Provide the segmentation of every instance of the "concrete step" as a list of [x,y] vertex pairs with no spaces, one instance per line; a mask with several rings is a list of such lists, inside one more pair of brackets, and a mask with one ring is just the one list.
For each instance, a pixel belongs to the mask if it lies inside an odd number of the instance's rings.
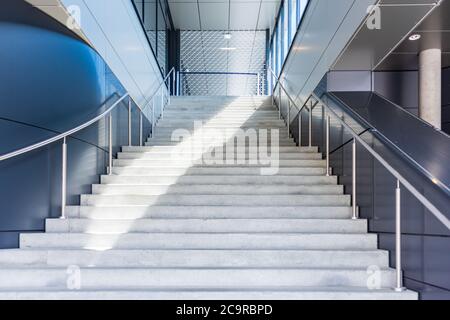
[[96,195],[89,194],[85,195],[81,195],[80,205],[104,206],[125,205],[180,205],[189,206],[193,205],[242,206],[322,206],[350,206],[350,195],[304,195],[300,197],[296,195],[272,195],[269,197],[266,195],[194,195],[173,194],[159,195],[154,196],[150,195]]
[[[286,123],[282,120],[275,120],[273,121],[227,121],[229,122],[221,121],[210,121],[201,123],[201,127],[206,131],[211,131],[215,129],[222,131],[233,132],[234,129],[254,129],[257,133],[259,130],[280,129],[286,129]],[[170,121],[163,119],[157,122],[156,131],[159,128],[168,128],[172,130],[179,129],[186,129],[190,131],[198,128],[195,125],[194,120],[186,120]]]
[[[200,132],[196,132],[185,129],[176,128],[168,130],[172,132],[176,131],[176,133],[164,136],[165,137],[157,136],[151,137],[147,139],[147,142],[152,141],[166,141],[168,142],[185,140],[185,132],[188,131],[190,136],[186,137],[192,143],[226,143],[234,145],[248,144],[249,139],[253,143],[261,142],[265,145],[274,142],[282,143],[285,142],[293,142],[293,138],[286,136],[282,137],[278,134],[271,132],[262,134],[255,131],[253,133],[249,133],[245,136],[241,135],[234,129],[229,132],[222,130],[215,130]],[[158,127],[154,131],[158,132]],[[253,146],[258,148],[258,145]],[[272,133],[274,137],[272,140]]]
[[225,125],[218,126],[211,124],[206,124],[200,127],[202,128],[195,127],[191,124],[186,124],[170,126],[159,126],[159,122],[154,131],[156,137],[159,134],[171,134],[175,132],[175,131],[179,132],[180,130],[187,131],[192,135],[200,136],[201,135],[205,138],[212,136],[218,136],[217,132],[223,135],[232,136],[230,135],[238,136],[244,134],[250,135],[251,134],[261,135],[270,137],[276,134],[281,137],[286,136],[288,132],[285,126],[280,127],[280,126],[273,127],[263,126],[265,127],[258,126],[260,127],[249,126],[245,124],[232,125]]
[[333,206],[325,207],[303,206],[305,207],[291,206],[276,207],[272,206],[255,206],[251,207],[245,206],[144,206],[106,206],[102,207],[86,206],[67,206],[66,211],[69,218],[79,218],[105,220],[106,219],[121,219],[125,220],[142,218],[165,219],[189,219],[193,218],[204,219],[223,219],[227,218],[242,219],[264,218],[269,219],[351,219],[351,207],[347,206]]
[[202,118],[215,119],[240,118],[267,117],[271,119],[279,119],[278,110],[246,110],[240,109],[236,111],[236,109],[232,110],[229,110],[225,108],[218,112],[214,111],[207,110],[197,111],[196,112],[188,110],[172,110],[166,109],[164,115],[171,119],[184,116],[201,119]]
[[164,111],[164,118],[177,120],[188,119],[202,120],[206,121],[213,120],[237,120],[241,121],[252,120],[279,120],[279,116],[278,111],[257,111],[253,110],[249,111],[229,111],[211,112],[207,111],[203,112],[193,112],[186,110],[182,111]]
[[[226,131],[219,129],[210,130],[206,130],[203,132],[186,129],[181,129],[183,130],[182,135],[187,130],[194,139],[198,139],[200,136],[204,141],[213,140],[220,134],[227,137],[226,141],[230,141],[232,137],[239,137],[240,128],[235,129],[226,129]],[[180,128],[156,128],[153,136],[150,136],[147,140],[151,139],[158,140],[167,140],[171,141],[174,139],[179,139],[178,137],[180,133]],[[291,136],[286,130],[276,132],[274,131],[269,131],[263,135],[264,139],[267,141],[271,141],[271,135],[272,135],[281,141],[291,141]],[[254,135],[263,134],[257,131],[254,131]],[[246,132],[249,137],[251,132]],[[267,135],[267,139],[265,138]]]
[[175,124],[182,123],[193,125],[195,121],[196,122],[201,122],[202,126],[206,126],[215,124],[220,125],[227,124],[231,126],[236,125],[241,125],[245,124],[247,126],[254,124],[260,126],[264,124],[270,127],[273,125],[276,127],[280,125],[285,123],[284,118],[280,119],[278,115],[274,116],[260,115],[254,114],[248,115],[250,114],[239,115],[239,113],[234,111],[230,111],[226,114],[234,114],[234,116],[221,115],[219,114],[209,118],[181,117],[174,118],[164,115],[164,118],[160,119],[160,123],[164,123],[168,124],[171,123]]
[[[263,288],[271,287],[279,289],[313,286],[334,287],[339,286],[362,287],[367,286],[368,277],[367,270],[354,268],[350,269],[283,269],[279,268],[267,269],[246,268],[232,269],[212,269],[160,268],[84,268],[79,270],[81,288],[86,289],[92,288],[115,289],[131,288],[152,289],[170,289],[175,290],[184,288],[197,289],[215,289],[228,290],[237,288],[257,290]],[[66,287],[68,279],[67,268],[56,268],[0,269],[0,288],[13,288]],[[394,287],[395,273],[390,269],[379,269],[380,286],[385,287]]]
[[[204,175],[229,175],[233,176],[246,175],[254,175],[261,176],[261,168],[244,166],[240,167],[231,166],[225,167],[215,167],[211,166],[203,167],[175,168],[177,167],[146,167],[129,166],[125,167],[113,167],[113,175],[128,175],[151,176],[181,176]],[[286,175],[312,175],[310,176],[323,175],[326,173],[325,167],[297,167],[281,167],[277,169],[276,175],[271,175],[269,176]]]
[[202,233],[138,233],[114,234],[59,233],[29,233],[20,235],[20,248],[51,248],[105,250],[114,249],[217,249],[288,250],[294,249],[299,250],[373,250],[377,248],[377,236],[373,234],[307,233],[219,233],[206,234]]
[[140,290],[134,289],[122,290],[107,290],[100,288],[93,288],[90,290],[69,290],[65,287],[59,288],[35,290],[32,288],[24,288],[19,291],[0,291],[0,299],[5,300],[263,300],[373,300],[418,300],[418,294],[408,290],[400,293],[396,292],[390,288],[382,288],[375,290],[369,289],[366,287],[339,287],[335,288],[327,287],[323,287],[291,288],[288,290],[273,288],[262,288],[258,291],[252,290],[213,290],[189,289],[169,290],[165,291],[159,290]]
[[[189,149],[185,150],[181,147],[173,146],[122,146],[122,152],[126,152],[145,153],[171,153],[175,152],[180,153],[190,153],[193,151]],[[291,147],[282,147],[280,146],[278,150],[281,153],[308,153],[306,152],[317,153],[318,151],[318,147],[304,147],[306,146],[299,147],[295,146]],[[250,147],[246,146],[239,150],[245,151],[246,153],[250,152],[255,153],[262,152],[258,146]],[[236,151],[236,146],[234,148]],[[220,147],[224,147],[223,145]]]
[[109,220],[71,219],[46,219],[46,233],[64,233],[62,232],[97,234],[149,233],[165,233],[163,232],[180,233],[363,233],[367,232],[367,220],[336,219],[151,219]]
[[[145,142],[145,146],[169,146],[183,148],[198,148],[207,147],[209,148],[215,146],[223,146],[231,144],[236,146],[249,147],[256,148],[257,144],[252,142],[240,143],[234,143],[230,140],[224,141],[210,142],[204,141],[206,142],[199,142],[199,140],[186,140],[185,142],[181,141],[176,141],[164,140],[156,141],[151,139],[147,139],[149,140]],[[270,149],[270,148],[287,147],[295,147],[296,143],[292,141],[287,141],[281,140],[272,145],[271,140],[264,144],[266,146]]]
[[226,111],[244,111],[259,110],[257,111],[264,110],[273,111],[277,109],[270,104],[263,104],[259,103],[255,104],[251,103],[236,103],[227,105],[219,104],[213,104],[209,103],[205,104],[199,103],[193,103],[189,104],[178,104],[180,105],[172,104],[165,108],[165,111],[179,111],[183,110],[196,111],[213,111],[217,112]]
[[337,184],[337,176],[280,176],[265,176],[251,175],[247,176],[209,175],[183,176],[141,176],[109,175],[103,175],[101,178],[101,184],[122,184],[143,185],[147,185],[151,184],[156,185],[171,185],[175,184],[179,185],[188,184],[201,184],[199,185],[210,184],[220,185],[231,184],[235,185],[242,184],[246,184],[251,185],[255,184],[278,185],[333,185]]
[[187,159],[169,159],[165,160],[141,159],[113,159],[113,167],[121,166],[134,167],[155,167],[159,168],[166,167],[178,168],[201,167],[240,167],[244,166],[249,167],[260,167],[262,168],[270,166],[277,167],[325,167],[327,161],[323,160],[303,160],[301,159],[297,160],[291,159],[289,160],[272,158],[263,160],[251,161],[253,160],[245,160],[241,161],[235,160],[231,161],[232,163],[228,164],[228,161],[222,160],[220,158],[216,161],[207,158],[207,159],[203,161],[195,159],[191,160]]
[[218,185],[213,184],[201,185],[196,184],[184,185],[169,185],[165,186],[161,185],[131,185],[97,184],[92,184],[92,193],[95,195],[176,195],[343,195],[343,185],[337,185],[267,185],[263,184],[255,185],[218,184]]
[[179,267],[190,268],[213,268],[217,267],[230,268],[343,268],[365,268],[375,265],[381,268],[388,268],[388,252],[380,250],[241,250],[141,250],[137,249],[123,250],[113,250],[101,251],[77,249],[66,250],[56,249],[49,250],[35,249],[22,250],[18,249],[0,250],[0,264],[1,268],[17,266],[27,267],[62,266],[76,265],[80,267],[132,267],[175,268]]
[[[241,159],[246,160],[251,159],[267,159],[267,153],[235,153],[234,151],[215,153],[207,151],[203,153],[179,153],[175,152],[171,153],[149,153],[127,152],[122,152],[118,153],[118,159],[139,159],[159,160],[161,159],[166,160],[177,159],[175,160],[184,159],[214,159],[219,158],[221,153],[223,159]],[[318,153],[310,153],[276,153],[272,156],[275,156],[282,160],[322,160],[322,155]]]

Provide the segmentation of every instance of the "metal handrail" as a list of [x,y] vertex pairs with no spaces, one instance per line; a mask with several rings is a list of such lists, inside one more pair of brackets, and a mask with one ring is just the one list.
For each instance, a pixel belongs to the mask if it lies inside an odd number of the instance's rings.
[[56,136],[40,142],[17,150],[0,156],[0,161],[2,161],[21,155],[40,148],[50,144],[57,141],[61,140],[89,126],[100,120],[110,113],[113,109],[129,96],[128,92],[112,105],[112,106],[102,113],[94,118],[84,123],[83,124]]
[[[181,75],[231,75],[252,76],[256,76],[257,78],[257,87],[256,91],[258,96],[262,94],[262,92],[261,88],[264,88],[264,78],[262,78],[263,83],[261,87],[261,74],[258,72],[237,72],[215,71],[178,71],[177,76],[179,80],[178,82],[179,86],[181,85],[180,76]],[[178,88],[178,95],[180,94],[181,90],[182,89]]]
[[405,178],[396,170],[378,153],[363,140],[345,121],[340,118],[338,114],[334,111],[318,97],[314,93],[309,96],[313,98],[317,101],[322,105],[333,115],[334,115],[341,125],[343,125],[357,141],[371,153],[373,157],[379,161],[382,165],[414,195],[428,210],[434,214],[436,218],[440,221],[450,230],[450,220],[438,209],[425,197]]
[[[139,145],[143,145],[143,112],[149,104],[148,102],[142,109],[133,99],[128,92],[121,97],[110,107],[99,115],[88,121],[74,128],[48,139],[0,156],[0,161],[7,160],[43,147],[52,143],[63,140],[62,149],[62,162],[61,203],[61,218],[64,219],[66,217],[65,212],[66,207],[67,189],[67,138],[76,133],[109,116],[108,124],[109,128],[108,137],[109,142],[108,157],[108,174],[111,175],[113,167],[112,132],[112,112],[117,106],[128,98],[128,145],[132,146],[132,102],[136,105],[140,112],[139,127]],[[175,70],[173,67],[171,70],[159,85],[151,97],[152,101],[152,118],[151,120],[152,128],[151,132],[153,136],[155,123],[154,108],[154,98],[161,88],[161,119],[163,116],[165,105],[170,103],[170,93],[175,94]],[[172,74],[173,86],[166,82]],[[165,100],[163,88],[166,88],[168,98]],[[161,86],[166,83],[166,87]]]
[[[307,105],[308,101],[312,101],[309,110],[309,142],[311,146],[311,135],[313,100],[315,100],[315,105],[320,104],[326,111],[326,156],[326,174],[329,175],[330,169],[330,115],[334,116],[344,128],[348,130],[353,137],[352,150],[352,219],[358,219],[357,202],[356,198],[357,194],[356,186],[357,182],[357,165],[356,167],[357,142],[363,146],[372,156],[382,164],[384,168],[396,178],[395,199],[395,253],[396,285],[394,290],[400,292],[406,290],[403,286],[402,262],[401,227],[401,187],[402,185],[426,208],[446,227],[450,230],[450,220],[422,194],[404,177],[395,169],[377,152],[367,143],[333,110],[320,98],[316,94],[312,93],[306,100],[300,111]],[[284,91],[289,100],[289,107],[288,118],[290,115],[290,105],[295,103],[289,95],[279,79],[270,68],[269,69],[277,81],[275,83],[272,98],[274,100],[276,84],[279,84],[279,110],[281,110],[281,90]],[[301,129],[299,125],[299,145],[301,146]],[[299,117],[299,124],[301,123],[301,117]]]
[[[278,108],[279,112],[279,119],[281,119],[282,115],[281,91],[282,89],[288,98],[288,110],[287,114],[288,118],[286,121],[288,131],[288,135],[290,135],[290,130],[291,108],[292,104],[297,110],[295,116],[299,115],[298,123],[299,139],[299,146],[301,146],[301,120],[302,122],[301,112],[306,108],[309,113],[309,134],[308,143],[311,148],[312,144],[312,111],[317,104],[311,104],[310,108],[307,105],[309,98],[305,101],[301,107],[299,108],[293,98],[289,94],[286,89],[282,84],[281,81],[269,66],[268,70],[276,81],[273,86],[272,97],[272,105],[275,105],[275,89],[278,83],[278,88],[279,104]],[[327,176],[329,176],[329,170],[327,170]],[[327,159],[327,165],[328,163],[328,157]]]
[[203,74],[210,75],[217,75],[215,74],[222,75],[251,75],[256,76],[260,74],[255,72],[254,73],[250,72],[230,72],[212,71],[180,71],[181,74],[195,74],[199,75]]
[[[155,97],[159,90],[162,86],[164,84],[166,84],[166,89],[169,90],[170,90],[170,82],[168,85],[166,82],[170,77],[173,73],[172,82],[174,84],[175,82],[175,67],[172,67],[172,68],[169,72],[164,78],[158,86],[150,97],[151,99]],[[148,101],[147,103],[143,108],[139,108],[142,110],[140,111],[144,111],[150,103]],[[174,85],[173,85],[172,90],[172,94],[174,91]]]
[[301,112],[306,105],[306,102],[305,102],[300,109],[295,102],[288,93],[286,89],[284,87],[279,79],[271,68],[268,68],[268,70],[276,80],[275,84],[273,85],[272,98],[274,95],[275,89],[277,85],[277,83],[282,90],[283,88],[283,90],[290,101],[294,106],[295,107],[297,108],[298,112]]
[[[388,138],[384,134],[373,127],[366,119],[356,112],[349,107],[348,113],[349,111],[353,116],[358,118],[361,122],[370,127],[373,131],[377,132],[380,137],[384,140],[388,142],[397,152],[401,153],[403,157],[407,158],[413,165],[437,185],[445,192],[450,195],[450,187],[446,185],[440,180],[433,176],[433,174],[416,161],[416,160]],[[430,128],[436,131],[436,128],[430,124],[402,108],[393,102],[388,101],[393,105],[400,111],[405,113],[411,116],[416,120],[420,120],[421,123],[426,124]],[[335,95],[332,96],[341,103],[345,105],[345,104],[340,98]],[[450,137],[449,135],[442,131],[438,131],[448,137]],[[387,100],[384,96],[378,95],[383,99]],[[379,93],[373,93],[377,95]]]
[[450,230],[450,220],[435,206],[423,195],[405,178],[395,169],[378,153],[367,143],[333,110],[312,92],[308,100],[313,98],[327,110],[327,132],[326,136],[327,144],[327,164],[329,160],[329,134],[330,118],[329,114],[333,115],[340,123],[344,128],[348,130],[353,137],[352,154],[352,195],[353,219],[357,219],[356,210],[356,141],[360,144],[389,172],[396,178],[395,199],[395,240],[396,282],[395,291],[401,292],[405,290],[403,286],[402,261],[401,226],[401,187],[402,185],[448,229]]

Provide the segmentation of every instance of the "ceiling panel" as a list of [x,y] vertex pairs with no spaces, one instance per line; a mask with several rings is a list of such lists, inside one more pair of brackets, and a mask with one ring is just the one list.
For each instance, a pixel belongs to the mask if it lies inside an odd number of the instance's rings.
[[197,3],[169,3],[170,9],[175,28],[179,29],[190,30],[199,30],[200,28],[198,10]]
[[260,2],[232,2],[231,5],[231,20],[230,18],[231,23],[230,28],[236,30],[252,30],[256,29],[259,12],[260,6]]
[[364,23],[339,59],[331,69],[335,70],[372,70],[378,66],[395,48],[402,39],[432,10],[435,5],[431,0],[423,0],[417,6],[414,0],[386,0],[381,2],[390,6],[381,6],[381,29],[369,29]]
[[416,34],[422,35],[420,40],[412,41],[407,38],[400,44],[394,50],[376,70],[417,70],[418,66],[418,55],[421,50],[432,47],[439,47],[443,50],[442,63],[443,67],[450,67],[450,0],[444,0],[440,5],[435,8],[433,12],[416,28],[407,35]]
[[[270,29],[274,23],[280,2],[280,0],[229,0],[197,0],[169,0],[170,8],[175,27],[179,29],[190,30],[200,30],[200,27],[204,30],[228,30],[228,14],[230,10],[230,30],[246,30],[265,29]],[[199,21],[198,7],[200,12],[201,27]],[[229,4],[231,7],[229,11]]]
[[200,9],[201,21],[203,30],[224,30],[228,29],[228,3],[221,2],[219,3],[213,3],[210,2],[206,3],[199,3]]
[[275,22],[275,15],[276,15],[279,4],[279,2],[269,1],[267,1],[262,3],[258,26],[258,29],[268,29],[273,30]]

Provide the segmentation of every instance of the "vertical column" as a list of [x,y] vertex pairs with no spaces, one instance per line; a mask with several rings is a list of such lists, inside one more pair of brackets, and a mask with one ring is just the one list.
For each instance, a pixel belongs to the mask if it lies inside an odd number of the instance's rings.
[[442,98],[441,94],[442,82],[442,64],[441,66],[442,54],[441,49],[435,48],[429,48],[431,49],[426,49],[420,52],[419,57],[419,117],[430,124],[439,129],[441,129],[442,124],[441,120],[442,104],[441,102]]

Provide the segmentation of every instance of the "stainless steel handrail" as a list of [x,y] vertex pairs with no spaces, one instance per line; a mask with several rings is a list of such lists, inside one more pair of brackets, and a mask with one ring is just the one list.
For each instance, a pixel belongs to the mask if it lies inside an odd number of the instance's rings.
[[50,144],[57,141],[61,140],[91,125],[103,118],[110,113],[113,109],[127,98],[129,95],[128,93],[123,96],[104,112],[92,119],[70,130],[60,134],[56,136],[40,142],[17,150],[0,156],[0,161],[2,161],[21,155],[40,148]]
[[[353,218],[355,218],[356,199],[356,141],[360,144],[380,163],[396,178],[395,199],[395,252],[396,262],[395,266],[396,270],[396,285],[394,289],[399,292],[404,291],[402,269],[402,250],[401,239],[402,235],[401,230],[401,187],[402,185],[426,208],[446,227],[450,230],[450,220],[435,206],[424,196],[405,178],[396,170],[378,153],[355,132],[343,119],[318,97],[313,92],[308,99],[312,98],[319,102],[327,111],[327,117],[330,114],[334,116],[344,128],[348,130],[353,137],[352,160],[352,187],[353,207]],[[326,139],[329,141],[329,131]]]
[[[107,117],[108,117],[108,136],[109,145],[108,156],[108,174],[112,175],[113,163],[112,146],[113,142],[112,137],[112,111],[120,104],[128,98],[128,145],[132,146],[132,102],[136,105],[140,112],[139,127],[139,145],[143,145],[143,112],[149,104],[147,103],[142,109],[131,97],[128,92],[121,97],[110,107],[99,115],[88,121],[72,129],[45,140],[0,156],[0,161],[7,160],[27,153],[58,141],[63,140],[62,149],[62,156],[61,211],[61,218],[65,219],[67,180],[67,138],[74,134]],[[175,94],[175,70],[173,67],[171,70],[159,85],[151,97],[152,105],[152,120],[151,118],[152,130],[151,132],[153,136],[155,123],[154,108],[154,98],[161,88],[161,119],[163,114],[165,106],[170,103],[170,93]],[[167,96],[167,100],[165,100],[162,84],[166,84]],[[172,74],[173,86],[166,82]]]
[[[258,96],[262,95],[264,89],[265,83],[265,78],[261,77],[261,73],[257,72],[237,72],[215,71],[178,71],[177,73],[177,77],[179,80],[178,82],[180,87],[181,86],[182,80],[181,76],[184,75],[228,75],[255,76],[256,78],[256,95]],[[181,89],[179,86],[177,96],[178,95],[180,95]]]
[[[352,219],[358,219],[356,196],[357,175],[356,164],[357,142],[361,145],[396,178],[395,199],[395,253],[396,285],[394,290],[400,292],[406,290],[403,286],[402,264],[401,225],[401,187],[402,185],[426,208],[446,227],[450,230],[450,220],[434,205],[423,195],[404,177],[367,143],[345,121],[320,98],[316,94],[312,93],[306,100],[300,111],[311,101],[311,106],[309,110],[310,119],[309,124],[309,139],[311,144],[311,133],[313,100],[315,100],[315,105],[320,104],[326,111],[326,146],[327,176],[329,173],[329,164],[330,150],[329,146],[330,136],[330,115],[334,116],[343,127],[349,131],[353,138],[352,149]],[[276,85],[279,84],[279,109],[281,109],[281,90],[283,90],[291,103],[295,105],[295,103],[289,95],[279,79],[270,68],[269,69],[276,80],[272,96],[272,99],[274,99]],[[301,131],[299,128],[299,138],[301,146]]]
[[[166,88],[167,90],[172,92],[172,94],[174,93],[173,88],[171,91],[170,80],[168,85],[166,82],[168,82],[167,81],[173,73],[173,83],[175,80],[175,67],[172,67],[172,68],[169,72],[164,78],[158,86],[150,97],[150,99],[153,99],[156,95],[163,84],[166,84]],[[144,111],[150,103],[150,101],[148,101],[142,109],[141,107],[141,111]],[[167,96],[170,97],[170,95]]]
[[[293,98],[289,94],[279,79],[271,68],[268,68],[268,70],[276,81],[273,86],[272,97],[272,105],[275,105],[275,92],[277,84],[279,85],[278,87],[279,107],[278,105],[279,115],[279,119],[283,118],[282,117],[282,112],[281,91],[283,90],[286,95],[288,99],[288,113],[287,111],[288,118],[286,122],[288,129],[288,135],[290,135],[290,130],[291,108],[292,104],[297,110],[293,118],[298,115],[298,126],[299,146],[303,145],[302,144],[301,136],[302,126],[302,117],[301,117],[303,109],[307,109],[309,117],[309,125],[308,132],[309,130],[308,139],[308,144],[311,148],[312,144],[312,112],[317,104],[311,104],[309,108],[307,105],[308,99],[304,102],[302,106],[299,108]],[[327,177],[329,174],[329,169],[327,166]],[[329,159],[327,156],[327,164],[329,163]]]
[[314,93],[310,96],[317,101],[327,109],[330,114],[334,115],[336,119],[340,122],[340,124],[346,128],[357,142],[358,142],[366,149],[371,153],[373,157],[379,161],[394,177],[398,180],[429,210],[434,214],[436,218],[440,221],[450,230],[450,220],[438,209],[425,197],[405,178],[396,170],[378,153],[363,140],[347,123],[343,120],[326,104],[318,97]]
[[[383,133],[372,127],[370,123],[359,114],[353,110],[350,109],[349,112],[351,112],[354,117],[356,117],[363,123],[369,127],[379,135],[382,139],[386,141],[396,150],[409,160],[412,164],[445,192],[450,195],[450,187],[446,185],[440,180],[433,176],[431,172],[425,168],[420,164],[411,156],[402,149],[396,144],[391,142],[392,141],[383,134]],[[400,111],[405,113],[411,116],[416,120],[420,120],[421,123],[426,124],[430,128],[436,131],[436,128],[422,119],[407,111],[398,105],[390,101],[389,102],[393,105]],[[338,96],[332,95],[336,100],[345,105],[345,104]],[[386,100],[389,100],[377,93],[373,93]],[[449,135],[442,131],[438,131],[448,137],[450,137]]]

